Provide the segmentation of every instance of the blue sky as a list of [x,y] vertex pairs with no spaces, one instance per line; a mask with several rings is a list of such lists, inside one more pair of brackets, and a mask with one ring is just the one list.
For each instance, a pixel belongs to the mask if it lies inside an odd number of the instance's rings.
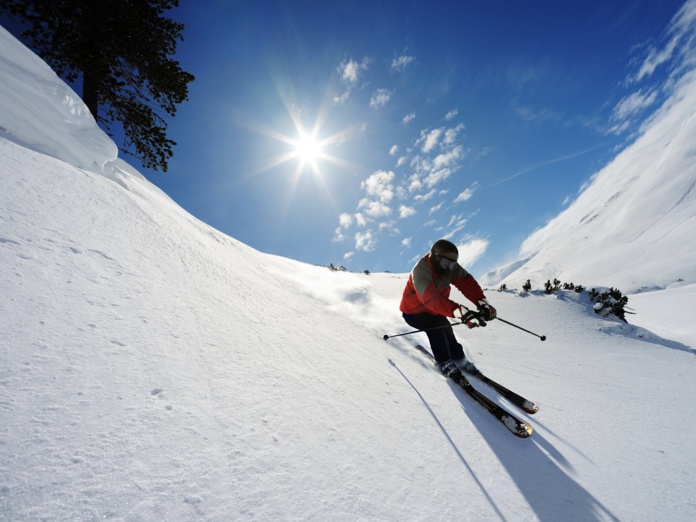
[[[278,1],[222,1],[184,2],[169,14],[186,25],[178,59],[196,77],[189,98],[169,125],[170,137],[178,142],[168,173],[142,172],[193,215],[223,232],[259,250],[310,263],[342,265],[351,270],[406,272],[438,238],[445,237],[461,246],[461,263],[478,276],[514,258],[523,239],[565,208],[585,182],[631,140],[642,121],[661,103],[661,90],[650,87],[664,81],[668,67],[662,63],[650,74],[639,74],[648,57],[667,42],[670,21],[684,2],[613,0],[570,2],[546,1]],[[314,159],[299,155],[302,133],[315,136]]]

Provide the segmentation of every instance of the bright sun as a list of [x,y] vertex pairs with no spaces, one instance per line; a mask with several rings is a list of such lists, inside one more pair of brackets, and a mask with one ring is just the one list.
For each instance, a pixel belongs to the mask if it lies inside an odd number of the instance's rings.
[[295,134],[291,135],[285,134],[257,122],[250,121],[244,122],[252,130],[285,144],[283,153],[268,158],[267,162],[258,167],[259,172],[269,170],[286,164],[294,165],[293,181],[296,185],[302,176],[310,172],[319,179],[331,171],[332,165],[342,169],[354,171],[358,167],[354,164],[331,154],[332,148],[337,144],[349,139],[355,130],[347,128],[327,137],[321,137],[321,124],[325,118],[321,113],[311,128],[306,128],[300,120],[296,109],[289,109],[288,114],[294,125]]
[[314,163],[321,156],[322,150],[321,144],[312,136],[302,134],[299,139],[295,144],[296,154],[303,164]]

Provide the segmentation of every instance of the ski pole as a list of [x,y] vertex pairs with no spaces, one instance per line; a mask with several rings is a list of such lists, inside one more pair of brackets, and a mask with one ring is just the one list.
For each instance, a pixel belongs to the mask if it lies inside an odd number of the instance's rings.
[[452,323],[445,325],[438,326],[425,329],[417,330],[412,331],[404,333],[392,335],[384,334],[383,338],[385,341],[391,338],[415,334],[415,333],[424,332],[445,328],[462,324],[466,324],[463,321],[458,323]]
[[[546,335],[539,335],[503,319],[499,317],[497,317],[498,320],[504,323],[519,329],[525,332],[540,338],[541,342],[546,340]],[[476,312],[474,312],[465,306],[461,305],[469,314],[476,315]]]
[[525,329],[519,326],[505,320],[499,317],[497,319],[502,322],[509,325],[519,329],[525,332],[540,338],[541,342],[546,340],[546,336],[544,335],[539,335],[535,333]]
[[471,320],[473,319],[478,320],[484,327],[485,324],[476,312],[466,309],[467,313],[462,316],[461,321],[433,327],[420,330],[416,330],[404,333],[393,335],[384,334],[383,338],[385,341],[393,337],[409,335],[421,332],[425,332],[459,325],[466,324],[470,328],[481,326]]

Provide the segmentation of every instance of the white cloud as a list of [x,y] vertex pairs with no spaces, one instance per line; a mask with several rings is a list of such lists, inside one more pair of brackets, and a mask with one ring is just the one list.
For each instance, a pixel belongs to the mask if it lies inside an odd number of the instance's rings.
[[355,252],[348,252],[344,254],[343,258],[344,260],[348,260],[354,256]]
[[487,156],[494,150],[494,148],[490,146],[486,146],[478,153],[478,157],[479,159]]
[[412,112],[408,114],[402,120],[404,124],[406,124],[414,120],[416,116],[415,112]]
[[[413,169],[405,177],[400,170],[398,176],[392,171],[378,170],[361,182],[360,186],[363,196],[358,199],[356,212],[340,218],[342,234],[348,235],[348,227],[355,226],[358,232],[355,236],[355,251],[370,251],[375,248],[378,237],[386,233],[392,235],[400,233],[396,225],[399,219],[406,219],[417,214],[433,217],[437,214],[438,220],[432,225],[422,224],[426,227],[441,226],[442,212],[447,205],[451,205],[453,198],[456,202],[467,201],[475,191],[473,186],[453,197],[443,182],[454,175],[469,152],[460,144],[464,123],[418,130],[419,136],[407,146],[391,144],[388,151],[395,160],[398,166]],[[467,220],[462,219],[442,232],[460,232]],[[447,117],[455,119],[456,111],[452,111]],[[382,92],[389,96],[391,92],[380,89],[375,94]],[[372,105],[381,105],[374,98]]]
[[415,200],[420,202],[424,202],[430,199],[436,194],[436,190],[434,189],[433,189],[428,192],[428,193],[420,195],[420,194],[415,196],[414,199]]
[[464,202],[472,198],[474,192],[471,188],[467,188],[462,192],[455,198],[454,203]]
[[443,142],[446,144],[453,144],[455,141],[459,133],[465,128],[465,124],[460,124],[455,127],[445,130],[445,136]]
[[381,171],[377,171],[361,183],[361,187],[365,192],[367,196],[358,202],[358,209],[362,210],[366,216],[373,218],[389,215],[392,211],[388,204],[394,198],[394,188],[392,183],[395,176],[394,172]]
[[371,230],[368,230],[364,233],[359,233],[359,232],[355,234],[355,250],[361,250],[365,252],[370,252],[374,250],[376,242]]
[[467,219],[463,217],[463,214],[456,214],[451,217],[451,218],[447,226],[448,227],[456,226],[460,228],[464,226],[467,221]]
[[392,181],[393,182],[395,175],[392,171],[378,171],[374,173],[361,183],[361,188],[366,192],[368,196],[373,196],[378,198],[381,202],[388,203],[392,199],[394,194]]
[[438,169],[452,165],[464,157],[464,151],[461,145],[454,148],[444,153],[440,154],[433,159],[432,168],[434,169]]
[[462,245],[458,245],[459,256],[458,263],[465,268],[472,265],[485,254],[489,243],[487,240],[481,239],[473,239]]
[[448,224],[444,228],[449,232],[443,237],[446,239],[450,239],[461,231],[465,226],[468,220],[460,214],[458,215],[453,215],[450,220]]
[[380,88],[375,91],[372,96],[370,102],[370,107],[375,109],[379,109],[383,107],[388,103],[392,96],[393,92],[386,89]]
[[353,217],[351,214],[347,213],[342,213],[339,217],[339,223],[341,227],[345,228],[349,228],[353,223]]
[[421,150],[425,153],[429,153],[438,143],[440,138],[444,131],[443,127],[429,131],[421,131],[421,138],[415,144],[421,146]]
[[410,164],[416,171],[416,172],[421,173],[429,170],[429,164],[427,158],[417,155],[411,159]]
[[539,121],[558,121],[562,119],[562,115],[561,114],[550,110],[546,108],[537,108],[520,106],[516,106],[514,109],[516,114],[523,119],[530,122]]
[[350,91],[348,90],[343,93],[334,97],[333,99],[334,105],[341,105],[343,104],[349,99],[350,95]]
[[652,75],[659,65],[668,61],[672,56],[677,46],[680,37],[676,37],[671,39],[663,49],[652,48],[643,63],[639,71],[631,81],[640,81],[643,77]]
[[402,219],[409,217],[416,214],[417,212],[413,207],[409,207],[402,204],[399,208],[399,214]]
[[363,71],[368,70],[369,59],[365,57],[360,64],[352,59],[343,62],[338,66],[338,71],[341,75],[341,79],[343,83],[349,86],[353,86],[357,84]]
[[458,110],[456,109],[454,109],[452,110],[446,114],[445,119],[449,121],[453,119],[458,115]]
[[387,205],[379,201],[374,201],[364,198],[358,203],[358,208],[363,210],[366,215],[370,217],[379,217],[389,215],[391,212],[391,208]]
[[694,39],[693,35],[696,30],[696,0],[687,0],[672,19],[667,34],[669,38],[664,44],[664,39],[660,40],[660,45],[654,45],[650,47],[648,53],[640,67],[639,71],[632,77],[628,77],[628,83],[634,83],[652,75],[659,66],[668,62],[680,54],[685,63],[678,66],[693,64]]
[[622,99],[616,106],[613,111],[612,120],[622,122],[653,104],[657,97],[657,92],[653,90],[654,91],[646,93],[642,92],[636,92]]
[[433,187],[446,179],[451,175],[452,171],[448,168],[444,168],[439,170],[431,172],[424,180],[425,184],[429,187]]
[[[420,153],[410,157],[410,165],[415,171],[406,181],[403,185],[411,193],[417,194],[422,190],[431,190],[426,194],[419,194],[414,197],[414,201],[422,203],[435,195],[435,187],[453,175],[461,166],[463,160],[469,152],[458,141],[461,132],[465,127],[463,123],[450,128],[445,127],[422,130],[419,137],[414,144],[418,148]],[[450,189],[440,190],[440,195],[446,194]],[[408,152],[412,152],[409,147]]]
[[394,58],[391,65],[391,69],[394,71],[400,71],[404,70],[407,66],[415,61],[415,56],[404,55]]
[[404,247],[410,247],[412,243],[412,239],[411,237],[407,237],[402,240],[401,243]]
[[360,63],[352,59],[341,62],[337,70],[340,75],[341,81],[347,89],[342,94],[335,96],[333,100],[335,105],[340,105],[344,103],[348,100],[353,89],[358,83],[362,75],[368,68],[370,60],[366,57]]
[[409,179],[410,183],[408,188],[409,192],[415,192],[421,189],[422,187],[422,183],[418,175],[414,173]]
[[332,238],[332,242],[340,242],[344,241],[345,237],[343,235],[341,227],[337,227],[339,228],[336,228],[334,237]]
[[438,211],[443,207],[444,203],[445,202],[442,202],[430,208],[429,214],[432,214]]
[[388,231],[392,234],[396,235],[400,234],[400,231],[398,227],[396,227],[396,222],[392,220],[380,223],[378,227],[380,231]]

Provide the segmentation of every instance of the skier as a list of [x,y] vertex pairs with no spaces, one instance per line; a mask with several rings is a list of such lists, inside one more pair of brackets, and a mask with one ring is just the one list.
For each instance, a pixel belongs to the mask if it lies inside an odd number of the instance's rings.
[[[458,248],[448,240],[440,239],[433,244],[429,253],[419,260],[412,270],[403,293],[400,309],[407,324],[420,330],[449,325],[447,317],[462,318],[467,311],[463,306],[449,299],[452,284],[468,299],[476,304],[479,314],[484,321],[495,319],[497,315],[495,308],[490,305],[477,281],[458,262]],[[456,370],[465,370],[473,374],[478,371],[472,363],[466,360],[463,348],[457,340],[451,326],[432,330],[426,332],[436,364],[442,373],[448,376]]]

